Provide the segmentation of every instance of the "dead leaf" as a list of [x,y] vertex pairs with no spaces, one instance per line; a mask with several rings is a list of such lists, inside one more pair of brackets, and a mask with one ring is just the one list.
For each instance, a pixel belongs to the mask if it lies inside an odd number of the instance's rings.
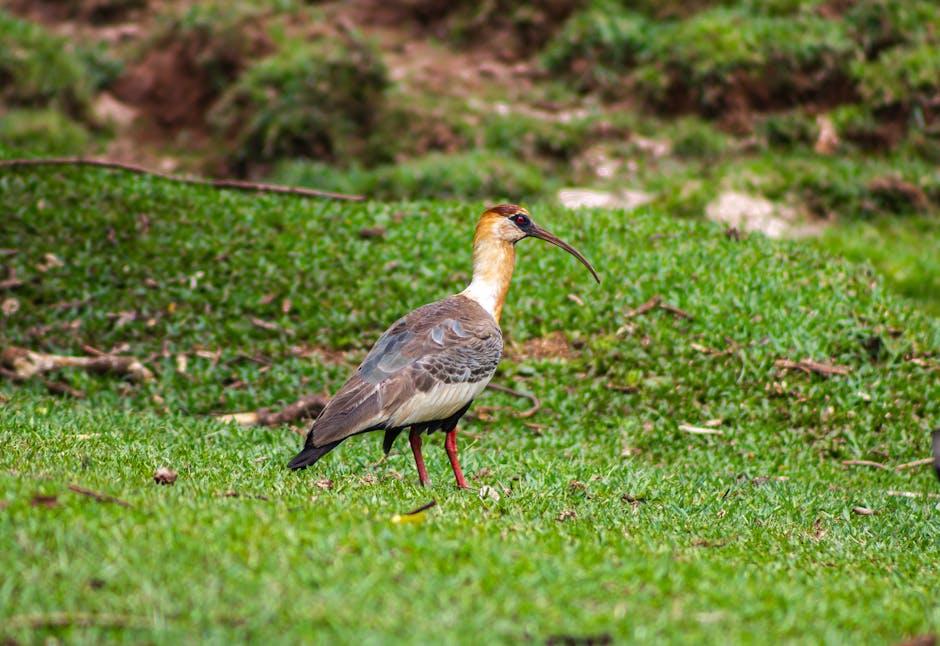
[[484,500],[490,499],[495,502],[499,502],[500,496],[496,489],[488,485],[483,485],[480,489],[478,493],[479,499]]
[[3,315],[7,317],[11,316],[17,312],[20,308],[20,303],[18,299],[10,297],[11,298],[4,299],[0,305],[0,311],[2,311]]
[[30,501],[32,507],[55,508],[59,505],[57,495],[34,494]]
[[168,467],[160,467],[154,472],[153,479],[156,484],[165,485],[171,485],[177,480],[178,474],[176,471]]
[[316,481],[314,485],[321,489],[328,490],[333,489],[333,481],[329,479],[324,478]]
[[857,506],[852,508],[853,513],[860,515],[868,516],[873,515],[877,512],[869,508],[861,506]]
[[556,521],[561,522],[565,522],[577,518],[577,513],[572,509],[566,509],[559,513],[560,514],[556,517]]
[[54,254],[50,253],[46,253],[43,257],[43,261],[36,265],[37,270],[44,273],[55,268],[59,268],[64,266],[64,262]]
[[363,228],[358,232],[361,239],[375,239],[384,238],[386,231],[384,227],[378,226],[368,227]]

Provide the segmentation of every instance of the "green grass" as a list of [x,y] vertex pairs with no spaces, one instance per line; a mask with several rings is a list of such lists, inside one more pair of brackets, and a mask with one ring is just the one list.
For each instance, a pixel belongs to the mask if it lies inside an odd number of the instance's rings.
[[884,217],[865,222],[850,223],[829,229],[819,242],[833,252],[850,259],[868,261],[886,278],[888,283],[898,292],[916,300],[933,315],[940,316],[940,260],[934,252],[940,233],[940,221],[936,217],[927,216],[901,219]]
[[[72,372],[58,376],[89,394],[84,401],[52,398],[38,385],[0,383],[0,528],[0,635],[27,642],[54,637],[75,642],[272,641],[449,643],[543,641],[557,634],[685,643],[884,643],[940,629],[936,499],[889,497],[889,489],[935,493],[938,485],[926,468],[901,472],[841,466],[844,459],[868,459],[894,465],[927,455],[929,430],[940,422],[940,323],[892,296],[871,271],[795,243],[728,239],[719,227],[648,212],[572,212],[532,205],[536,220],[582,249],[603,274],[600,287],[568,256],[537,241],[525,241],[502,325],[510,346],[561,330],[578,350],[574,359],[505,359],[494,381],[539,394],[544,408],[530,420],[514,416],[526,403],[488,391],[462,427],[462,455],[473,485],[495,487],[499,501],[453,489],[439,436],[427,443],[433,487],[418,489],[406,446],[399,445],[385,464],[373,465],[381,453],[378,435],[353,438],[310,471],[290,474],[283,466],[301,440],[286,429],[244,430],[216,423],[207,414],[253,408],[336,388],[384,327],[411,308],[460,289],[468,277],[471,229],[482,205],[435,202],[347,204],[249,196],[105,172],[58,170],[0,173],[5,212],[0,247],[18,250],[4,259],[27,284],[13,292],[20,310],[0,319],[0,341],[51,351],[79,352],[83,343],[106,349],[122,342],[158,372],[155,382],[141,386]],[[53,613],[119,614],[134,625],[24,629],[21,623]],[[852,372],[835,378],[776,372],[774,361],[783,357],[843,363]],[[659,309],[630,319],[627,311],[656,294],[693,315],[686,321]],[[347,350],[340,365],[297,356],[291,345]],[[395,524],[391,518],[434,498],[438,503],[421,524]],[[102,503],[66,490],[72,483],[121,497],[133,507]],[[721,436],[689,435],[677,427],[721,417]],[[152,472],[164,464],[179,470],[172,487],[153,485]],[[741,347],[721,357],[704,354],[695,345],[726,349],[730,338]],[[37,493],[58,496],[53,509],[30,504]],[[361,227],[385,226],[385,238],[359,238]],[[58,256],[63,266],[37,269],[48,252]],[[186,375],[173,369],[182,353],[189,357]],[[252,317],[276,323],[282,331],[259,328]],[[852,513],[856,505],[876,510],[871,517]]]

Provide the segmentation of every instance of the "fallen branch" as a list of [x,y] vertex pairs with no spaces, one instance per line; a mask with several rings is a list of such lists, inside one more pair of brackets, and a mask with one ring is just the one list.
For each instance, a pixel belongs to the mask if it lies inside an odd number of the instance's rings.
[[73,492],[92,498],[99,502],[113,503],[123,507],[130,508],[132,505],[126,501],[111,495],[91,490],[79,485],[69,484],[68,489]]
[[12,372],[17,380],[26,380],[48,372],[68,367],[82,368],[93,372],[126,375],[136,381],[148,381],[153,379],[153,373],[134,357],[107,354],[91,357],[79,357],[41,353],[11,346],[0,352],[0,367]]
[[254,182],[234,179],[211,179],[174,175],[148,169],[140,166],[104,159],[77,157],[60,157],[54,158],[14,159],[0,160],[0,168],[44,166],[86,166],[120,170],[142,175],[148,175],[174,182],[193,185],[199,185],[255,192],[295,195],[296,196],[355,201],[361,201],[365,199],[363,195],[353,195],[307,188]]
[[529,418],[538,413],[541,408],[541,402],[535,395],[519,391],[503,386],[496,384],[488,383],[487,388],[500,392],[527,399],[533,404],[531,408],[515,414],[519,418]]
[[886,470],[890,468],[881,463],[868,460],[843,460],[842,463],[845,466],[860,466],[871,467]]
[[275,426],[295,421],[299,419],[315,419],[327,404],[329,398],[322,395],[308,395],[278,411],[272,411],[267,408],[262,408],[255,411],[217,415],[216,419],[225,422],[233,422],[242,426]]
[[828,364],[817,362],[810,359],[805,359],[798,361],[794,361],[787,359],[778,359],[775,363],[775,367],[786,370],[799,370],[808,374],[813,373],[826,377],[834,375],[848,375],[851,369],[847,366]]

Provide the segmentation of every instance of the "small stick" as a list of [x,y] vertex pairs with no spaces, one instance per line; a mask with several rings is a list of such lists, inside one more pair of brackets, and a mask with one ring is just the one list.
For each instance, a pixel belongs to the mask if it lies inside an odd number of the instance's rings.
[[116,504],[123,507],[130,508],[132,505],[128,502],[109,494],[97,492],[75,484],[69,484],[68,489],[78,494],[90,497],[99,502],[107,502]]
[[529,418],[538,413],[541,408],[541,402],[535,395],[519,391],[498,384],[490,383],[486,386],[491,389],[518,397],[525,398],[532,402],[533,406],[529,409],[515,414],[517,418]]
[[417,508],[403,514],[403,516],[411,516],[428,510],[432,508],[437,505],[436,499],[431,501]]
[[646,313],[654,309],[658,308],[684,319],[693,319],[692,315],[676,306],[663,301],[662,296],[656,295],[636,308],[629,310],[625,313],[626,318],[632,318]]
[[895,470],[903,470],[916,467],[930,465],[934,463],[934,458],[925,458],[901,464],[895,467]]
[[201,185],[247,191],[293,195],[305,197],[326,198],[341,200],[358,201],[365,200],[364,196],[339,193],[307,188],[254,182],[234,179],[209,179],[168,174],[135,165],[111,160],[79,157],[16,159],[0,160],[0,168],[43,166],[85,166],[127,171],[136,174],[152,176],[174,182],[193,185]]
[[724,434],[722,430],[713,428],[707,428],[694,426],[687,424],[680,424],[677,428],[681,431],[693,434],[710,435],[722,435]]
[[876,462],[867,460],[843,460],[842,464],[846,466],[862,466],[871,467],[886,470],[890,468],[881,463]]
[[10,617],[6,622],[7,628],[29,628],[33,629],[50,628],[57,628],[73,626],[86,627],[96,626],[121,627],[132,627],[146,625],[146,618],[112,614],[107,614],[55,612],[41,615],[22,615]]
[[791,370],[800,370],[808,374],[813,373],[824,376],[841,375],[848,375],[851,369],[847,366],[826,364],[814,361],[810,359],[805,359],[798,361],[794,361],[787,359],[780,359],[775,362],[775,366],[782,369]]
[[662,299],[660,296],[654,296],[636,308],[630,310],[625,314],[626,318],[632,318],[646,313],[658,307]]
[[686,319],[693,319],[692,315],[677,307],[671,304],[664,302],[659,303],[659,308],[664,310],[681,318]]
[[266,408],[262,408],[255,411],[217,415],[216,420],[231,422],[244,426],[275,426],[298,420],[302,418],[315,418],[325,407],[330,399],[322,395],[308,395],[280,410],[273,412]]

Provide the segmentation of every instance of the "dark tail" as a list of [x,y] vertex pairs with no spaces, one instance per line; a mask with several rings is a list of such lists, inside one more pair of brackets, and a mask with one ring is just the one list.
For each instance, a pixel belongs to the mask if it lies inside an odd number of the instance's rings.
[[319,447],[313,446],[311,441],[312,433],[311,433],[304,448],[288,463],[287,467],[293,470],[303,469],[313,465],[324,455],[340,444],[343,440],[332,442]]

